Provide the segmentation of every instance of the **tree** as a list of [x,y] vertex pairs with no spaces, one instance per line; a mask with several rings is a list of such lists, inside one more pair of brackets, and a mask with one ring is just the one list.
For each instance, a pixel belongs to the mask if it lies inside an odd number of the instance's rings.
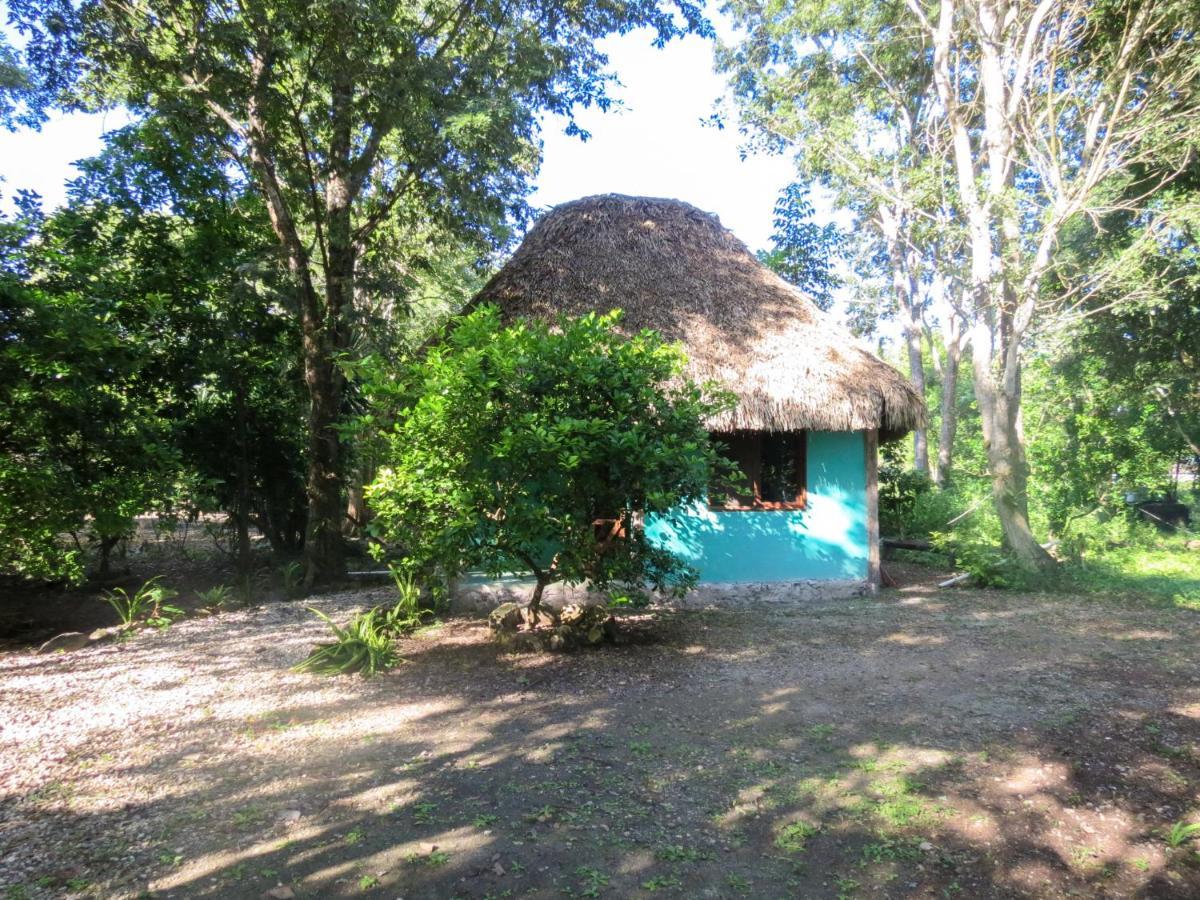
[[[1044,291],[1064,228],[1075,220],[1121,208],[1136,211],[1169,179],[1193,150],[1197,135],[1197,55],[1191,6],[1178,0],[1144,0],[1135,4],[1063,0],[1017,3],[1006,0],[906,0],[905,4],[822,4],[815,10],[746,3],[751,28],[739,73],[752,87],[743,91],[751,108],[775,99],[768,109],[786,108],[785,100],[817,83],[831,112],[809,117],[817,101],[798,104],[799,134],[837,158],[871,136],[873,121],[901,130],[881,147],[885,161],[912,150],[906,135],[919,134],[931,162],[947,161],[953,189],[940,191],[954,219],[965,222],[966,289],[975,394],[980,413],[993,498],[1008,549],[1022,568],[1041,569],[1053,564],[1029,527],[1029,471],[1024,444],[1021,399],[1022,356],[1036,333],[1061,323],[1066,294]],[[896,184],[864,165],[864,177],[853,183],[860,204],[886,206],[903,197]],[[1122,190],[1138,171],[1153,162],[1165,175],[1137,193]],[[818,136],[815,122],[839,121],[841,130]],[[921,202],[904,207],[936,225]],[[949,280],[959,267],[956,260],[936,267]],[[898,258],[890,263],[899,278],[910,270]],[[938,183],[946,179],[939,169],[929,174]],[[918,97],[922,118],[913,119]]]
[[[100,575],[107,575],[110,551],[131,530],[134,517],[168,492],[178,465],[167,424],[158,414],[162,396],[148,377],[145,344],[154,337],[131,320],[116,328],[111,322],[120,300],[102,291],[60,284],[46,277],[61,249],[62,234],[87,226],[70,215],[44,224],[34,196],[22,198],[17,219],[0,223],[0,382],[6,386],[0,394],[0,570],[29,578],[75,582],[82,579],[87,558],[79,538],[90,533],[99,548]],[[66,534],[75,537],[74,545],[63,545]]]
[[[878,36],[895,27],[904,10],[894,4],[845,3],[834,0],[796,5],[737,0],[728,6],[734,22],[746,32],[735,42],[718,48],[718,67],[729,73],[742,118],[753,139],[777,150],[794,149],[802,173],[828,187],[837,203],[853,211],[857,221],[850,233],[859,269],[882,275],[903,331],[910,379],[923,398],[926,394],[922,319],[929,302],[924,283],[931,264],[930,228],[923,222],[936,216],[938,158],[931,151],[928,129],[933,97],[931,68],[925,56],[903,52]],[[921,473],[930,471],[926,429],[913,430],[914,466]]]
[[1116,202],[1114,190],[1135,168],[1194,140],[1197,123],[1196,91],[1197,59],[1189,4],[1163,0],[1126,4],[1055,0],[1023,5],[1002,0],[941,0],[936,4],[908,0],[925,48],[932,51],[934,78],[953,152],[959,199],[967,223],[970,248],[970,295],[973,308],[972,351],[975,384],[995,502],[1008,548],[1025,568],[1045,568],[1053,563],[1029,528],[1028,467],[1022,431],[1021,382],[1023,345],[1035,326],[1054,315],[1042,290],[1064,227],[1076,217],[1097,212],[1120,202],[1128,208],[1144,203],[1146,194]]
[[727,404],[725,396],[709,397],[692,383],[681,383],[682,353],[649,331],[626,339],[617,332],[618,313],[560,321],[556,329],[538,321],[502,327],[497,309],[485,306],[462,319],[443,342],[431,348],[405,381],[412,389],[390,432],[385,464],[368,491],[376,516],[372,526],[378,537],[401,548],[413,565],[451,577],[476,568],[491,576],[524,571],[537,579],[528,607],[535,618],[547,584],[589,582],[600,589],[615,581],[685,589],[696,576],[679,558],[648,543],[640,519],[704,497],[711,479],[725,470],[720,455],[710,444],[703,422]]
[[492,244],[504,240],[506,219],[524,215],[523,199],[538,161],[538,111],[566,113],[581,105],[606,104],[606,59],[593,42],[604,35],[650,25],[663,42],[687,27],[707,29],[696,5],[677,0],[680,21],[656,0],[567,5],[526,0],[423,0],[416,2],[336,0],[326,3],[253,0],[233,6],[205,2],[13,0],[9,16],[29,35],[26,56],[61,105],[90,107],[117,102],[140,115],[169,117],[180,135],[217,142],[263,197],[270,226],[292,278],[308,401],[308,524],[305,545],[308,584],[342,572],[343,450],[337,426],[343,413],[345,379],[335,360],[350,346],[349,317],[356,301],[361,264],[380,238],[435,222],[450,234]]
[[842,240],[834,222],[819,225],[812,221],[814,210],[808,198],[808,187],[794,182],[783,190],[774,208],[774,230],[771,236],[772,249],[758,254],[760,261],[808,295],[820,309],[827,311],[833,306],[833,292],[841,283],[832,266]]

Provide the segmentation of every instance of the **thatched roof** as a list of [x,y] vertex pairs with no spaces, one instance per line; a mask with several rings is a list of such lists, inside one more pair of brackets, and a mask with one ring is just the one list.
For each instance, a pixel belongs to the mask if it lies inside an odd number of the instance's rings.
[[626,313],[621,327],[632,332],[648,327],[683,345],[689,358],[688,375],[698,382],[713,380],[738,395],[737,407],[709,425],[715,430],[881,430],[885,439],[902,435],[923,420],[923,402],[901,374],[856,343],[799,291],[769,270],[715,217],[678,200],[612,195],[585,197],[553,208],[535,224],[511,259],[483,288],[474,303],[496,303],[506,319],[521,317],[547,318],[620,308]]

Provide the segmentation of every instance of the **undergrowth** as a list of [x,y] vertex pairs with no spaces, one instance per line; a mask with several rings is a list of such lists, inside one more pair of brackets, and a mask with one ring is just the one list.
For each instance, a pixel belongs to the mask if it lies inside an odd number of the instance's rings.
[[418,629],[433,613],[420,607],[420,588],[411,576],[394,569],[392,573],[399,595],[397,602],[390,606],[379,606],[353,616],[345,626],[340,626],[319,610],[308,608],[328,624],[334,636],[334,641],[316,646],[306,658],[294,667],[296,671],[328,675],[356,673],[369,677],[395,667],[401,660],[395,646],[395,640]]

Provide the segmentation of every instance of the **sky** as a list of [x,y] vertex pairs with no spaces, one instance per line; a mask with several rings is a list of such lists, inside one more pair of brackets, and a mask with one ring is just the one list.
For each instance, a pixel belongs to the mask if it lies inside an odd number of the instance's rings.
[[[565,134],[563,120],[548,117],[544,124],[544,160],[531,201],[539,209],[591,194],[612,192],[678,198],[711,212],[754,250],[769,245],[773,205],[794,171],[789,158],[754,155],[742,160],[739,151],[742,140],[735,126],[720,130],[704,123],[725,89],[723,78],[713,71],[712,44],[694,35],[670,42],[664,49],[653,48],[649,31],[640,31],[601,42],[621,83],[612,93],[622,103],[606,112],[586,109],[576,119],[593,136],[586,143]],[[0,191],[7,201],[17,189],[32,189],[41,194],[47,210],[64,202],[66,181],[78,174],[71,163],[99,152],[104,132],[127,123],[122,112],[99,115],[58,115],[36,132],[0,133]]]

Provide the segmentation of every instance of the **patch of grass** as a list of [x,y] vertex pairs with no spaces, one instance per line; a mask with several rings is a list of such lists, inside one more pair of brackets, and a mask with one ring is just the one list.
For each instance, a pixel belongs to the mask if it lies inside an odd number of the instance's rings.
[[1163,539],[1152,546],[1130,546],[1116,548],[1067,569],[1065,573],[1069,586],[1090,592],[1130,596],[1177,608],[1200,610],[1200,569],[1197,565],[1195,551],[1187,551],[1182,540]]
[[355,828],[346,834],[343,841],[348,845],[354,845],[362,841],[366,834],[360,828]]
[[669,845],[658,848],[655,852],[655,857],[661,861],[674,862],[694,862],[713,858],[713,854],[697,848],[674,845]]
[[751,882],[743,876],[732,873],[727,876],[726,881],[727,885],[733,890],[738,893],[748,893],[751,887]]
[[412,819],[415,824],[422,825],[426,825],[433,824],[436,820],[435,814],[438,807],[437,803],[427,802],[420,802],[412,806]]
[[774,841],[776,847],[788,853],[798,853],[805,851],[808,840],[820,832],[820,827],[801,820],[790,823],[779,830]]
[[652,893],[662,890],[682,887],[682,881],[677,877],[673,875],[666,876],[656,876],[642,883],[641,887],[645,890]]
[[884,838],[879,841],[865,845],[862,852],[863,864],[881,863],[895,861],[902,861],[909,862],[921,859],[922,855],[917,842],[897,840],[889,838]]
[[358,887],[362,890],[368,890],[378,886],[380,882],[378,878],[368,874],[361,876],[358,882]]
[[1200,823],[1188,823],[1184,821],[1180,821],[1173,824],[1166,834],[1166,841],[1171,848],[1180,848],[1200,836]]
[[579,885],[580,897],[598,897],[610,881],[610,876],[595,868],[586,866],[577,867],[575,874],[581,879]]
[[235,810],[231,817],[233,824],[238,827],[244,827],[258,824],[265,820],[267,816],[266,812],[263,808],[251,805]]
[[445,851],[435,849],[426,854],[412,854],[406,859],[410,864],[417,865],[423,865],[427,867],[436,868],[446,865],[450,859],[450,854]]
[[499,820],[499,816],[494,814],[481,814],[476,816],[472,823],[474,827],[481,829],[485,829],[489,827]]

